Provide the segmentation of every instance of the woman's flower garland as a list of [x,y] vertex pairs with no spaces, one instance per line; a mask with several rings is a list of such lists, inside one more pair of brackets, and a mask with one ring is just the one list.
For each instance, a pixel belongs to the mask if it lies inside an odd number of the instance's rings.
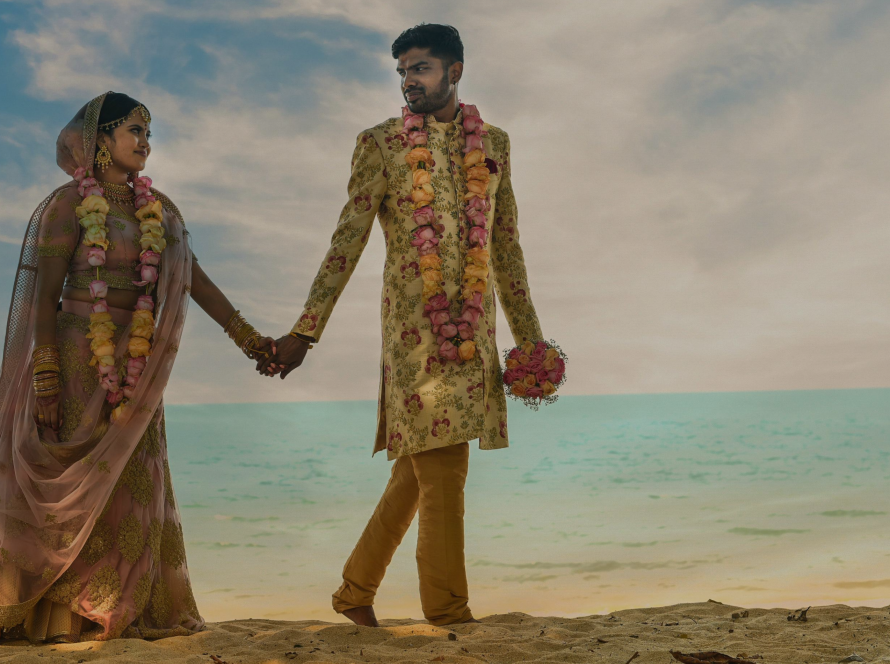
[[524,402],[536,411],[540,403],[554,403],[557,399],[556,390],[564,383],[567,358],[561,348],[552,341],[527,342],[505,352],[505,370],[503,374],[503,382],[507,395]]
[[90,283],[90,293],[94,300],[91,310],[88,337],[93,355],[90,365],[98,367],[101,387],[107,390],[106,399],[114,408],[111,414],[112,423],[118,418],[135,391],[151,351],[151,342],[155,324],[153,312],[155,305],[151,293],[158,279],[161,254],[166,247],[162,222],[162,205],[151,192],[151,178],[139,177],[132,180],[135,197],[136,217],[140,221],[141,245],[139,272],[141,281],[133,281],[136,286],[146,286],[146,294],[138,298],[133,316],[128,348],[129,359],[119,374],[115,367],[113,335],[116,329],[106,299],[108,289],[107,282],[98,279],[100,267],[105,264],[108,246],[106,220],[110,208],[104,196],[104,191],[88,169],[78,168],[74,175],[82,201],[75,212],[84,229],[83,240],[89,264],[97,269],[97,279]]
[[476,354],[475,334],[483,311],[483,295],[487,289],[489,253],[486,247],[488,241],[487,214],[492,208],[487,191],[491,175],[482,138],[487,133],[476,106],[461,104],[463,115],[461,134],[464,145],[463,169],[467,176],[464,215],[469,227],[467,238],[468,245],[461,289],[461,315],[455,318],[451,317],[451,304],[444,290],[439,244],[443,227],[438,223],[431,205],[436,196],[428,168],[432,163],[432,154],[425,146],[428,141],[428,132],[424,131],[424,115],[410,113],[407,107],[403,108],[404,133],[413,149],[404,157],[412,170],[412,187],[413,219],[417,226],[412,243],[418,250],[423,288],[424,316],[430,318],[433,334],[437,335],[438,353],[443,359],[461,362],[471,360]]

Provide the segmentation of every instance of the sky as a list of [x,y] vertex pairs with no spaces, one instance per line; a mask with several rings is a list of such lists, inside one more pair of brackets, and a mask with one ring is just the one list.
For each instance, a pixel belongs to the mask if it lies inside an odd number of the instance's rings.
[[[570,357],[566,394],[648,393],[884,387],[890,385],[889,186],[890,4],[880,0],[817,1],[663,0],[534,1],[272,0],[250,1],[0,0],[0,323],[4,325],[21,238],[33,207],[68,178],[54,165],[54,138],[81,105],[106,90],[125,92],[145,102],[153,114],[153,152],[145,172],[183,211],[200,263],[247,319],[265,334],[282,336],[297,319],[344,203],[355,136],[400,111],[402,103],[389,45],[402,30],[422,21],[451,23],[462,33],[467,57],[459,96],[511,136],[513,179],[532,293],[546,337],[556,340]],[[383,239],[378,226],[320,342],[286,382],[261,378],[216,325],[193,303],[167,403],[375,399],[378,386]],[[506,322],[501,317],[499,345],[512,346]]]

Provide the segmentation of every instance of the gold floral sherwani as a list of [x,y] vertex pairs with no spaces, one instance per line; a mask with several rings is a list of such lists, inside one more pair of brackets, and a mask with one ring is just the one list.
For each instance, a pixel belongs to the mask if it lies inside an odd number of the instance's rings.
[[[312,286],[305,308],[293,331],[319,340],[335,305],[353,271],[368,240],[375,215],[379,218],[386,244],[381,313],[383,339],[377,433],[374,452],[386,449],[390,459],[480,438],[480,449],[496,449],[508,446],[506,401],[500,374],[500,361],[495,335],[496,320],[495,287],[516,343],[543,338],[531,299],[517,225],[517,209],[510,181],[510,148],[507,133],[486,123],[484,143],[487,156],[495,163],[488,191],[493,205],[488,217],[491,276],[484,297],[484,309],[475,338],[478,351],[475,358],[462,364],[441,359],[429,319],[424,314],[418,251],[411,244],[414,231],[411,170],[403,158],[411,149],[402,135],[403,119],[392,118],[358,135],[348,189],[349,199],[342,212],[329,249]],[[429,133],[428,146],[434,161],[428,166],[436,194],[432,207],[443,227],[439,248],[446,291],[454,318],[460,314],[460,286],[467,248],[467,223],[461,221],[466,182],[459,128],[462,118],[460,113],[453,123],[440,123],[431,115],[426,116],[424,129]]]

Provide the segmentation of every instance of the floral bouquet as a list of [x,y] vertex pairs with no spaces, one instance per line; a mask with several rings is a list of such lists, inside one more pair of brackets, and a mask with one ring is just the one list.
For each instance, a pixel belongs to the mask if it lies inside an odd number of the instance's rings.
[[556,390],[565,382],[565,367],[567,358],[562,349],[553,342],[539,341],[535,343],[528,341],[521,345],[505,352],[505,370],[503,374],[503,382],[507,395],[523,402],[535,411],[541,403],[550,404],[557,400]]

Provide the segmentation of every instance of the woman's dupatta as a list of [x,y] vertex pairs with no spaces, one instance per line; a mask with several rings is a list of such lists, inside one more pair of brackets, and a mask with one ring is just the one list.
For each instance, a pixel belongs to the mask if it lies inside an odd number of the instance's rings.
[[[37,240],[41,218],[55,191],[34,211],[26,232],[12,298],[0,379],[0,628],[17,626],[53,583],[60,578],[81,551],[123,471],[160,403],[172,369],[185,321],[191,286],[191,251],[182,219],[177,209],[159,192],[154,192],[164,204],[164,223],[167,233],[167,247],[164,251],[156,294],[156,322],[151,355],[133,396],[116,423],[109,423],[110,408],[105,401],[106,390],[95,390],[69,443],[50,444],[41,440],[34,419],[35,394],[32,385],[32,354],[36,313]],[[57,162],[70,176],[78,166],[92,166],[99,115],[105,94],[88,103],[61,132],[57,145]],[[129,325],[116,346],[115,357],[121,361],[128,352]]]

